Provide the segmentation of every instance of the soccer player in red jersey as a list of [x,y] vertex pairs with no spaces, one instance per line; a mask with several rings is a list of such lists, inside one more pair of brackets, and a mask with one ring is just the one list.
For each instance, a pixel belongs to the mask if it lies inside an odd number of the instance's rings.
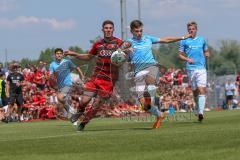
[[83,113],[86,107],[90,101],[94,98],[94,101],[92,105],[92,109],[85,114],[84,118],[78,127],[78,131],[83,131],[85,126],[94,116],[97,112],[98,108],[111,96],[113,89],[114,83],[118,77],[118,67],[113,65],[110,60],[112,53],[121,47],[123,43],[123,41],[113,36],[114,28],[114,23],[109,20],[105,20],[102,25],[102,30],[104,37],[93,44],[91,49],[88,54],[79,54],[73,51],[69,51],[65,52],[65,55],[74,56],[79,59],[87,61],[91,59],[95,56],[97,57],[97,63],[94,71],[92,76],[89,81],[86,82],[84,86],[84,92],[81,98],[79,110],[76,114],[74,114],[70,120],[73,122],[77,120]]

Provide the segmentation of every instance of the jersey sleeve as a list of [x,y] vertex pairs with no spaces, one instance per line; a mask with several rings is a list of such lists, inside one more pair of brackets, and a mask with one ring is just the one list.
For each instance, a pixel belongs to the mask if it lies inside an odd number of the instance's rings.
[[206,42],[207,41],[203,40],[203,49],[204,51],[208,51],[208,47]]
[[146,38],[150,39],[150,40],[153,44],[156,43],[160,42],[160,38],[155,37],[151,36],[146,36]]
[[186,41],[182,40],[179,42],[179,52],[184,52],[185,50],[184,46],[185,42]]
[[94,55],[98,54],[97,53],[97,43],[94,43],[92,47],[89,52],[89,54]]
[[117,44],[120,49],[124,44],[125,42],[120,39],[117,39]]

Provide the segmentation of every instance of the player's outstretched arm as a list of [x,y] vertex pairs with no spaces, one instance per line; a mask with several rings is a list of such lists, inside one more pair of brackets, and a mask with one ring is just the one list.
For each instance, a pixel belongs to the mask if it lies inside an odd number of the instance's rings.
[[85,80],[83,79],[85,78],[83,73],[80,68],[81,67],[77,67],[76,69],[79,75],[79,77],[81,80]]
[[160,43],[170,43],[175,42],[189,38],[193,35],[190,34],[188,34],[182,37],[170,37],[160,38],[159,44]]
[[91,54],[80,54],[76,52],[72,51],[68,50],[70,51],[65,51],[64,54],[66,56],[73,56],[81,60],[89,60],[94,56]]

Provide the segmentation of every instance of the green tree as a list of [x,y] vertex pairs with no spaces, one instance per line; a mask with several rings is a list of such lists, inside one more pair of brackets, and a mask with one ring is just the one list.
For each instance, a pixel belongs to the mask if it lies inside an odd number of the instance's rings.
[[211,48],[209,49],[211,54],[211,56],[209,60],[210,64],[210,68],[212,72],[218,75],[233,74],[238,70],[240,69],[240,63],[239,65],[240,59],[240,45],[238,41],[232,40],[221,40],[220,43],[220,47],[219,51],[214,50],[216,49]]
[[83,53],[87,53],[80,48],[81,47],[75,46],[71,46],[70,45],[69,50],[74,51],[81,54]]
[[179,47],[178,43],[170,43],[168,44],[161,44],[158,49],[153,52],[156,59],[159,63],[167,67],[173,66],[173,67],[177,68],[181,68],[183,67],[183,63],[178,59],[178,47]]
[[37,60],[31,60],[27,58],[23,58],[20,62],[20,63],[23,68],[27,65],[36,65],[37,64]]
[[99,34],[98,36],[91,40],[90,41],[91,44],[93,44],[97,41],[101,39],[101,36]]
[[50,64],[54,59],[54,52],[55,48],[48,48],[43,51],[41,51],[38,61],[43,61],[47,63],[48,64]]
[[222,40],[221,42],[220,51],[220,55],[224,57],[227,60],[233,62],[238,70],[240,69],[240,43],[238,41],[234,40]]
[[[79,66],[84,74],[87,76],[90,76],[92,73],[92,71],[96,63],[95,59],[93,57],[93,59],[89,61],[85,61],[74,58],[71,58],[73,62]],[[69,51],[70,50],[74,51],[80,54],[85,54],[89,53],[87,51],[83,51],[80,47],[76,46],[73,46],[69,47]]]
[[236,65],[231,61],[224,61],[224,63],[223,63],[218,67],[215,68],[215,73],[218,75],[224,75],[235,74],[236,69]]

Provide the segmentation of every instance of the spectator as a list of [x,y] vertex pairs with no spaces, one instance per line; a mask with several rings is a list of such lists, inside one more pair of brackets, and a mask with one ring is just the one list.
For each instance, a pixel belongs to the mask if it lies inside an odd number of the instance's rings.
[[4,64],[0,63],[0,72],[4,73],[4,70],[3,65]]
[[2,107],[3,106],[2,101],[2,87],[3,77],[2,79],[3,75],[0,71],[0,107]]
[[4,73],[2,72],[0,72],[0,86],[1,90],[0,91],[1,95],[0,99],[1,97],[1,104],[2,106],[6,106],[7,104],[6,89],[6,78]]
[[33,82],[37,85],[38,89],[39,87],[42,91],[45,87],[45,78],[44,74],[42,70],[43,69],[39,67],[36,71],[35,69],[34,76]]
[[174,76],[174,85],[177,86],[182,86],[183,82],[183,74],[181,70],[177,70],[176,74]]
[[227,107],[228,109],[232,109],[232,102],[235,90],[235,85],[230,81],[232,80],[228,79],[226,84],[225,85],[225,91],[226,99]]
[[240,71],[239,71],[237,76],[236,79],[236,85],[238,93],[239,98],[240,96]]
[[166,74],[165,75],[165,80],[167,84],[172,85],[173,85],[173,75],[171,71],[172,70],[168,70]]
[[[22,74],[18,72],[20,65],[16,63],[14,64],[13,65],[13,72],[9,74],[7,78],[7,82],[6,93],[7,97],[9,97],[9,108],[7,113],[8,119],[12,119],[15,115],[14,116],[14,111],[18,112],[17,113],[16,116],[17,120],[19,120],[21,113],[22,115],[21,111],[23,103],[23,99],[22,88],[24,78]],[[18,108],[14,108],[14,104],[16,101],[17,107]]]

